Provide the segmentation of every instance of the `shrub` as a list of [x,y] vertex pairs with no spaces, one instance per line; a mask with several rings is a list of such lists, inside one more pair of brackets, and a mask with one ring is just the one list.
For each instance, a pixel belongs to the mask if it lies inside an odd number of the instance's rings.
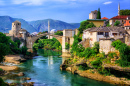
[[85,49],[84,54],[85,58],[89,58],[91,56],[92,52],[91,48],[89,47]]
[[107,55],[111,58],[115,58],[113,57],[118,55],[115,53],[110,53]]
[[98,69],[98,73],[102,74],[106,76],[109,75],[107,76],[111,75],[110,70],[104,69],[105,68],[101,69]]
[[114,49],[119,49],[123,43],[119,40],[117,40],[111,43],[113,44],[110,44],[114,47],[116,48]]
[[81,70],[86,70],[90,68],[86,65],[88,64],[84,65],[80,65],[78,69]]
[[2,78],[0,78],[0,86],[7,86],[4,82]]
[[54,34],[57,35],[63,36],[63,32],[62,31],[58,31]]
[[25,46],[24,45],[21,49],[21,54],[23,54],[25,56],[27,52],[27,47]]
[[92,48],[96,54],[99,53],[99,42],[95,42],[94,45],[94,47]]
[[65,45],[65,49],[69,49],[70,47],[70,43],[69,45],[66,41]]
[[114,26],[118,26],[120,23],[120,21],[116,21],[114,24]]
[[102,63],[100,59],[95,59],[97,60],[91,61],[92,66],[97,69],[100,68],[101,68]]
[[4,70],[0,68],[0,71],[2,71]]

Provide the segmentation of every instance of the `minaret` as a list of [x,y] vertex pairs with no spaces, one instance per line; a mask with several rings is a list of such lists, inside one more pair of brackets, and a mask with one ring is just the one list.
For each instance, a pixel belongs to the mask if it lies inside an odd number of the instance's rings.
[[120,2],[118,5],[118,16],[120,16]]
[[50,23],[48,19],[48,33],[50,33]]

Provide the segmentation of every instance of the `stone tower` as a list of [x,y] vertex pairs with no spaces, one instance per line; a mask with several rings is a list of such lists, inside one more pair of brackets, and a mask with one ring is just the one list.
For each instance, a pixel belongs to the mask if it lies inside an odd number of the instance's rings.
[[13,35],[14,37],[18,37],[19,33],[19,31],[21,28],[21,22],[20,22],[16,20],[16,22],[15,20],[12,24],[12,30],[9,31],[9,34]]
[[98,11],[96,9],[95,11],[91,11],[91,13],[89,13],[89,19],[96,19],[97,17],[97,13]]
[[48,19],[48,33],[50,33],[50,23]]
[[120,16],[120,2],[118,5],[118,16]]

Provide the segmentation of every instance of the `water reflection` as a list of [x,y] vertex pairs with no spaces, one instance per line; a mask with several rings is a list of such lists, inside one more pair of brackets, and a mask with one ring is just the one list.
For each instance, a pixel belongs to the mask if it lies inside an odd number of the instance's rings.
[[[11,81],[10,79],[10,82],[35,82],[34,86],[106,86],[110,85],[108,86],[113,86],[113,85],[106,83],[100,82],[93,80],[82,77],[78,76],[80,75],[74,75],[70,73],[72,72],[62,71],[60,70],[60,66],[65,59],[66,61],[66,58],[57,57],[60,55],[58,53],[51,51],[39,50],[38,54],[41,56],[35,56],[35,58],[31,60],[29,60],[26,62],[20,65],[21,69],[22,69],[21,72],[24,72],[26,74],[25,77],[30,77],[31,79],[32,80],[23,81],[19,79],[20,80]],[[48,53],[45,53],[46,51]],[[22,78],[21,76],[20,78]],[[45,57],[44,55],[45,54]]]
[[48,65],[52,65],[53,63],[53,56],[48,56]]

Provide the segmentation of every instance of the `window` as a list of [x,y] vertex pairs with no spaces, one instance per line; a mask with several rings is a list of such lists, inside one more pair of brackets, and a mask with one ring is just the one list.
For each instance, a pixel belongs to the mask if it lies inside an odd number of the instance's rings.
[[118,34],[116,33],[111,33],[115,36]]
[[108,37],[109,35],[109,33],[107,32],[105,32],[105,37]]
[[98,32],[98,35],[103,35],[103,32]]
[[130,24],[130,21],[129,22]]
[[92,35],[92,32],[90,32],[90,35]]
[[18,24],[19,26],[19,23]]

